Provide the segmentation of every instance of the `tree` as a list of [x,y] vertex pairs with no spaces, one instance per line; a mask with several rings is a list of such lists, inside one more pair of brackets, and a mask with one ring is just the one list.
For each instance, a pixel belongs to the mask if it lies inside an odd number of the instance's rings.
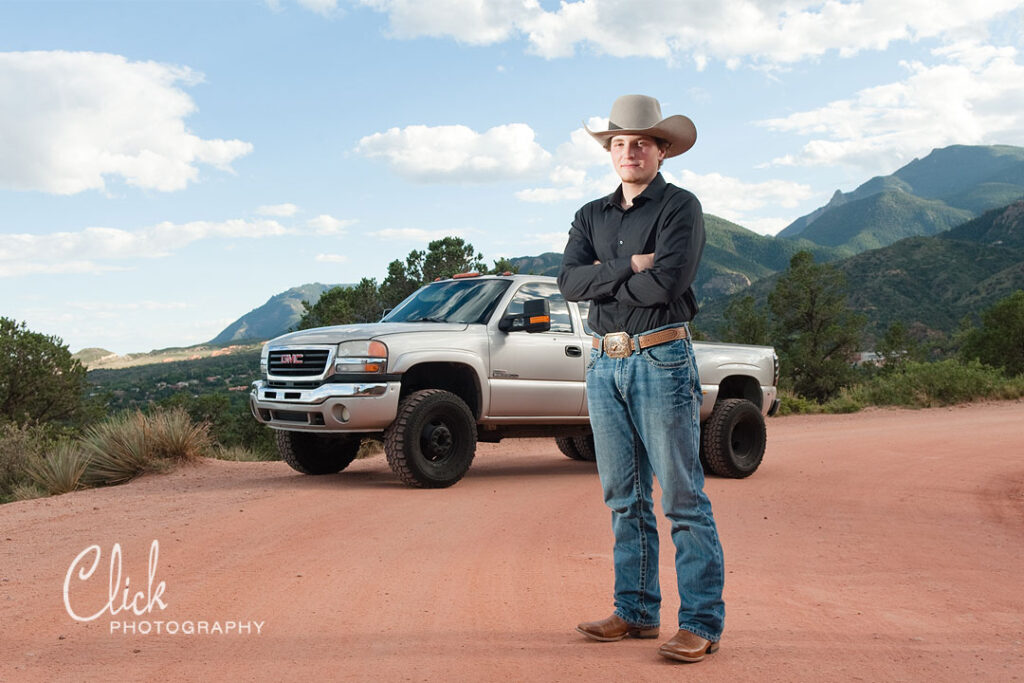
[[474,271],[487,272],[482,253],[476,253],[474,247],[460,238],[449,236],[429,243],[427,251],[412,250],[403,263],[397,259],[388,265],[388,274],[379,287],[374,279],[365,278],[356,286],[349,288],[336,287],[324,293],[316,303],[302,302],[306,310],[297,326],[298,330],[320,326],[379,321],[384,310],[392,308],[421,286],[436,279],[450,277],[458,273]]
[[380,319],[384,308],[381,302],[376,281],[370,278],[363,278],[358,285],[350,287],[335,287],[323,293],[318,301],[312,305],[307,301],[302,302],[306,310],[297,325],[297,329],[307,329],[315,327],[356,323],[374,322]]
[[1024,373],[1024,290],[1017,290],[1015,293],[999,301],[981,313],[981,328],[970,328],[966,333],[960,355],[966,360],[977,359],[990,366],[1001,368],[1008,376],[1015,376]]
[[513,273],[518,273],[518,267],[513,265],[509,259],[505,258],[500,259],[496,260],[495,259],[493,268],[489,272],[492,274]]
[[18,323],[5,317],[0,317],[0,422],[9,421],[18,424],[60,422],[69,423],[82,418],[85,412],[86,370],[71,354],[60,338],[30,331],[24,322]]
[[911,337],[905,325],[899,320],[890,325],[876,345],[875,351],[879,356],[884,368],[890,370],[902,370],[908,362],[921,362],[925,360],[926,350],[923,344]]
[[789,268],[778,281],[769,298],[769,305],[774,321],[774,339],[779,352],[782,370],[797,394],[823,402],[835,395],[853,379],[852,360],[866,319],[848,310],[845,286],[845,278],[839,269],[827,264],[815,265],[813,254],[802,250],[792,257]]
[[[395,307],[409,295],[421,286],[418,275],[414,276],[410,275],[411,264],[408,259],[404,265],[401,261],[395,260],[388,265],[388,275],[381,284],[378,292],[382,304],[385,309],[390,309]],[[418,254],[423,252],[412,252]]]
[[449,236],[429,243],[427,252],[422,259],[420,283],[425,284],[439,278],[446,278],[459,273],[468,272],[486,272],[486,266],[482,253],[475,253],[474,247],[458,237]]
[[757,307],[754,298],[750,295],[739,298],[733,298],[723,313],[725,324],[722,334],[723,341],[746,344],[769,345],[769,320],[767,315]]

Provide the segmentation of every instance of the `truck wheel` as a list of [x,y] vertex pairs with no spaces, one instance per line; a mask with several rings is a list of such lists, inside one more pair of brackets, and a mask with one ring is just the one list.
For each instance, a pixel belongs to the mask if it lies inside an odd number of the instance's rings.
[[360,445],[360,438],[346,435],[327,435],[304,432],[276,431],[277,449],[282,459],[295,470],[304,474],[315,475],[333,474],[343,470],[356,458]]
[[412,393],[401,401],[395,421],[385,430],[384,449],[390,467],[405,484],[421,488],[441,488],[451,486],[462,478],[470,467],[475,453],[476,437],[476,424],[471,411],[464,401],[453,393],[437,389],[428,389]]
[[596,460],[594,440],[593,433],[586,436],[566,437],[556,437],[555,442],[561,452],[568,457],[575,460],[591,462]]
[[766,444],[765,420],[756,405],[746,399],[723,399],[716,404],[712,413],[701,429],[701,460],[713,474],[731,478],[744,478],[756,471],[762,460]]

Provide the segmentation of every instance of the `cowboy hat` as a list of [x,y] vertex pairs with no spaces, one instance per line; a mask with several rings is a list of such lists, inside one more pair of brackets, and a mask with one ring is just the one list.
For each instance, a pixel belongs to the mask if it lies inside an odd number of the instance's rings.
[[611,138],[617,135],[646,135],[668,141],[669,146],[664,158],[677,156],[689,150],[696,142],[696,129],[692,121],[686,116],[678,115],[662,118],[661,107],[657,99],[642,95],[624,95],[615,100],[611,112],[607,131],[592,131],[584,125],[585,130],[606,149],[610,146]]

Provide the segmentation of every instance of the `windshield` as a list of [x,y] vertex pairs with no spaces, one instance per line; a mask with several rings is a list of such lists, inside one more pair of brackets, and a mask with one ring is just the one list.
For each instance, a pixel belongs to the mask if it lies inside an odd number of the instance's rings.
[[485,324],[510,283],[509,280],[486,279],[488,280],[449,280],[430,284],[413,293],[383,318],[381,322],[444,322],[470,324]]

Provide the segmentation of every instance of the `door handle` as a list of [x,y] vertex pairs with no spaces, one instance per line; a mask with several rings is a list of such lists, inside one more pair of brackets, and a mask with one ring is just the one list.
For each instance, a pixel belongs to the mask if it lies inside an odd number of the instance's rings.
[[582,350],[579,346],[571,345],[565,347],[565,355],[569,357],[578,357],[582,356]]

